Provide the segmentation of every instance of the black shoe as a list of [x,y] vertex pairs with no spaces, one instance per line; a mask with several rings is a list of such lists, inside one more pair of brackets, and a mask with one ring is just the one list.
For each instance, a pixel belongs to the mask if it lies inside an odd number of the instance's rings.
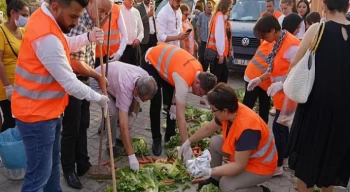
[[264,186],[260,185],[260,186],[263,190],[263,192],[272,192],[269,190],[270,189]]
[[153,140],[152,151],[155,156],[160,156],[162,152],[162,143],[161,139],[155,139]]
[[122,140],[118,139],[116,139],[115,145],[118,147],[124,147]]
[[76,189],[82,189],[82,185],[80,181],[75,172],[73,172],[69,174],[64,174],[64,178],[65,178],[68,184],[68,186],[69,186]]
[[219,181],[211,177],[203,181],[201,181],[198,185],[198,191],[200,191],[203,186],[210,184],[212,184],[218,187],[219,187]]
[[[113,157],[116,158],[121,156],[121,150],[120,152],[119,148],[115,147],[113,147]],[[108,147],[107,150],[108,155],[110,155],[110,152]]]
[[77,165],[77,174],[78,176],[82,176],[86,174],[91,167],[92,166],[89,162],[87,165],[83,166],[81,166]]

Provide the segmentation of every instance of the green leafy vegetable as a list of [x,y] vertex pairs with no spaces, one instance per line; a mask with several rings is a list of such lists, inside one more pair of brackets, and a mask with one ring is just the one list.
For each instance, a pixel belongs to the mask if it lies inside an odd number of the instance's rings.
[[209,185],[205,185],[201,188],[200,192],[220,192],[219,188],[212,184],[207,184]]
[[147,156],[151,154],[150,153],[148,149],[148,146],[146,140],[142,137],[134,137],[136,138],[132,138],[132,146],[135,152],[135,154],[139,156],[143,155]]

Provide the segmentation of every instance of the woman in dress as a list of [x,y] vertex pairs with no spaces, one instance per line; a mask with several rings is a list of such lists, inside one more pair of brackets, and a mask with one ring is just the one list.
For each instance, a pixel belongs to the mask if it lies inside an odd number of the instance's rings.
[[[315,79],[312,90],[306,103],[298,105],[291,130],[289,142],[289,167],[295,171],[295,176],[298,178],[297,185],[299,192],[312,192],[314,185],[317,185],[324,192],[329,192],[333,191],[333,186],[340,186],[347,187],[350,175],[350,121],[349,114],[350,102],[347,101],[350,97],[350,81],[349,77],[350,65],[350,24],[345,15],[348,10],[348,0],[324,0],[326,17],[328,21],[325,24],[324,32],[316,52],[315,63]],[[296,55],[291,64],[292,67],[301,59],[310,45],[315,34],[317,33],[319,24],[316,23],[307,30],[300,47]]]

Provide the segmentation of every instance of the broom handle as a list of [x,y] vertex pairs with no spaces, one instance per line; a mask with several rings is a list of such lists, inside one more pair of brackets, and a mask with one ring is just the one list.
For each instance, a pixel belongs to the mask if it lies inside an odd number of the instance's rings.
[[110,40],[111,28],[111,24],[112,16],[113,12],[111,10],[111,13],[109,15],[109,19],[108,30],[107,45],[107,53],[106,53],[107,55],[106,58],[107,56],[106,61],[106,78],[108,75],[109,61],[110,45]]
[[[110,122],[108,106],[107,104],[107,114],[106,118],[107,128],[108,137],[110,160],[111,170],[112,174],[113,186],[113,191],[116,192],[117,192],[116,184],[115,169],[113,153],[112,139],[111,132]],[[103,59],[100,59],[101,72],[102,76],[103,85],[102,90],[104,95],[107,95],[107,92],[105,84],[105,75],[103,65]],[[99,19],[97,0],[95,0],[96,19],[96,24],[98,28],[100,28],[100,24]],[[99,44],[99,49],[101,57],[102,55],[102,48],[103,44]]]

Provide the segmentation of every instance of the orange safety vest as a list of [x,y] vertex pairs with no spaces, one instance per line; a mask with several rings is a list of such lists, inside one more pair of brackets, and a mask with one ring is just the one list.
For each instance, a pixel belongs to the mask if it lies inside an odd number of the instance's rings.
[[190,35],[194,42],[194,32],[192,24],[187,20],[185,21],[183,21],[182,24],[183,32],[186,32],[188,29],[185,24],[186,22],[190,27],[191,30],[192,28],[191,34],[190,32],[189,37],[187,37],[184,41],[185,46],[185,50],[191,54],[192,55],[194,55],[194,50],[195,44],[193,41],[193,47],[191,51],[190,42]]
[[[270,54],[273,48],[274,43],[268,43],[267,41],[263,41],[261,45],[258,48],[254,56],[250,61],[247,66],[245,72],[245,79],[251,80],[255,78],[260,76],[266,72],[268,67],[268,63],[266,61],[267,56]],[[268,80],[262,81],[259,85],[260,87],[266,91],[271,84],[271,79],[266,79]]]
[[161,77],[174,87],[175,85],[172,75],[175,72],[179,74],[185,81],[189,87],[191,87],[196,77],[197,72],[203,72],[202,66],[196,58],[195,58],[189,53],[185,50],[180,48],[177,46],[164,43],[160,43],[160,44],[150,49],[150,50],[146,56],[146,58],[154,67],[159,73]]
[[245,171],[260,175],[272,175],[277,167],[277,161],[278,157],[274,139],[270,132],[268,127],[264,121],[256,113],[246,106],[238,102],[238,108],[236,116],[230,128],[228,130],[228,121],[222,121],[222,134],[224,142],[222,147],[222,151],[230,155],[230,161],[233,162],[235,161],[235,144],[245,130],[257,130],[261,132],[261,138],[259,142],[258,149],[252,150]]
[[[216,23],[217,19],[220,15],[223,16],[222,12],[218,12],[213,18],[210,22],[210,32],[209,39],[207,44],[207,48],[209,48],[213,50],[217,51],[216,44],[215,35]],[[223,56],[227,57],[229,52],[229,41],[227,36],[226,29],[228,24],[227,23],[229,22],[224,22],[224,28],[222,30],[224,31],[225,45],[225,49],[223,55]],[[219,57],[219,55],[216,56]]]
[[[290,62],[288,61],[283,57],[286,51],[292,46],[299,46],[300,42],[300,40],[296,37],[288,32],[287,33],[284,40],[283,41],[281,46],[275,57],[273,67],[271,72],[270,73],[271,82],[280,82],[278,81],[284,82],[288,74],[290,65]],[[279,91],[274,95],[273,100],[274,105],[277,110],[281,110],[284,100],[285,95],[283,91]]]
[[[276,11],[273,12],[273,16],[277,19],[283,14],[279,11],[274,10]],[[266,14],[267,12],[268,11],[263,12],[260,14],[260,18],[264,16],[265,12]]]
[[39,8],[38,10],[33,13],[26,27],[26,34],[23,38],[21,48],[15,73],[15,82],[11,105],[13,115],[21,121],[30,123],[58,118],[63,112],[68,103],[68,95],[63,88],[47,70],[38,58],[32,46],[32,42],[42,37],[50,34],[56,36],[61,42],[65,50],[67,58],[70,64],[70,53],[67,41],[61,30],[56,23]]
[[[112,11],[112,16],[111,20],[112,20],[111,24],[110,41],[110,47],[109,56],[110,56],[115,53],[119,50],[121,38],[121,34],[119,30],[118,21],[120,13],[120,6],[116,4],[113,4]],[[108,19],[102,28],[102,29],[104,32],[104,42],[102,48],[102,57],[106,55],[107,53],[107,47],[108,33],[108,29],[109,21]],[[100,45],[96,46],[96,58],[101,58],[100,53],[99,46]]]

